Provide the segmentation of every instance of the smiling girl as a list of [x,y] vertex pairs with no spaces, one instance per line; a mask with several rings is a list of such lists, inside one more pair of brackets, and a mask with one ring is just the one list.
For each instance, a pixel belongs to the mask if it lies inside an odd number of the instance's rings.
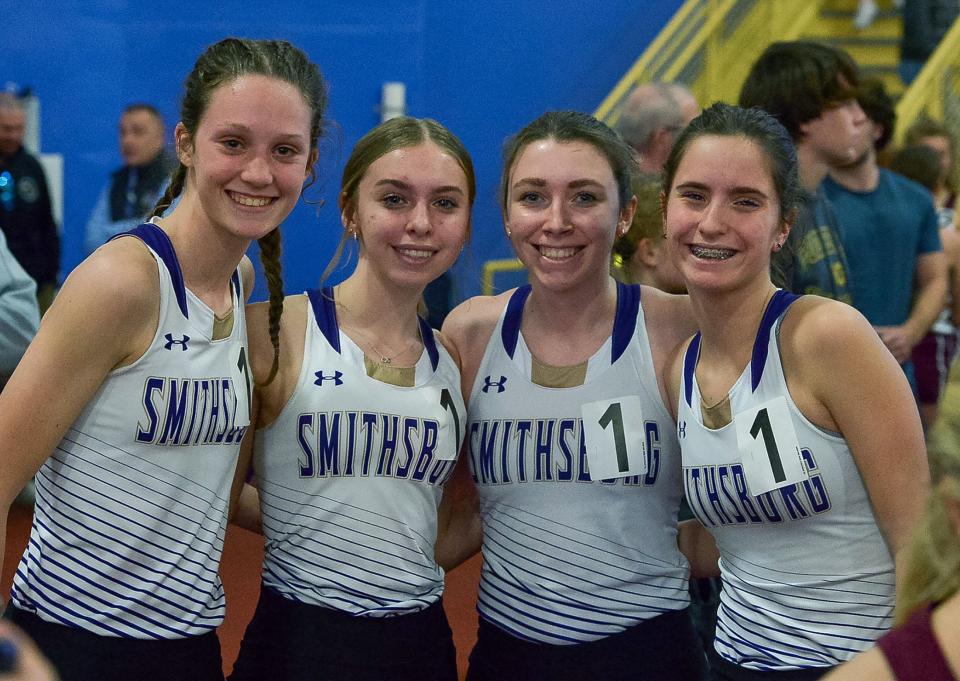
[[181,196],[173,211],[103,245],[71,274],[0,400],[3,530],[9,504],[28,479],[36,473],[37,500],[30,540],[16,575],[7,615],[35,638],[66,680],[172,680],[223,679],[216,630],[224,616],[224,594],[217,574],[241,438],[249,423],[250,394],[244,304],[253,271],[244,254],[251,240],[259,240],[274,297],[279,289],[279,226],[295,204],[314,163],[326,96],[321,74],[302,52],[287,42],[228,39],[207,48],[188,77],[175,142],[180,163],[162,204]]
[[723,588],[711,668],[715,679],[814,679],[870,644],[891,625],[895,560],[918,513],[928,483],[922,430],[910,390],[896,362],[863,317],[848,305],[814,296],[796,296],[776,288],[770,279],[770,255],[781,248],[790,228],[799,189],[795,149],[786,130],[766,113],[718,104],[705,111],[679,137],[664,170],[666,245],[686,283],[700,332],[681,347],[672,368],[671,403],[680,405],[677,416],[687,501],[699,522],[684,527],[680,535],[695,572],[708,573],[719,549]]
[[[254,465],[259,493],[259,515],[253,488],[245,492],[240,522],[250,527],[261,525],[266,544],[260,603],[243,641],[231,680],[323,678],[327,681],[456,681],[456,656],[442,604],[443,572],[434,559],[439,503],[459,451],[465,417],[457,366],[440,339],[416,313],[425,287],[452,266],[468,237],[475,185],[472,161],[459,140],[436,121],[403,117],[381,124],[358,141],[344,169],[340,198],[345,241],[356,239],[359,253],[355,270],[342,284],[287,298],[281,329],[281,359],[276,379],[258,389]],[[270,374],[274,353],[264,329],[268,308],[257,304],[250,308],[252,367],[259,384]]]
[[[530,284],[497,296],[470,299],[452,312],[444,326],[462,358],[463,394],[469,396],[468,449],[483,522],[483,567],[479,595],[480,627],[467,678],[474,680],[656,679],[660,681],[700,679],[703,657],[687,613],[687,565],[677,547],[677,513],[681,496],[679,450],[659,378],[668,352],[693,330],[685,299],[646,287],[617,284],[608,272],[613,242],[629,228],[636,204],[630,186],[635,164],[630,148],[605,124],[578,112],[549,112],[528,125],[506,144],[501,194],[506,234],[530,276]],[[451,555],[469,555],[468,547],[450,551]]]

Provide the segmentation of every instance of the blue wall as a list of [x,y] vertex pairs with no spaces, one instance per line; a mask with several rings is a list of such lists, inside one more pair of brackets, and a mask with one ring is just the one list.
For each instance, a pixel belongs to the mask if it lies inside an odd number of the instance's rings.
[[474,157],[479,182],[472,243],[456,268],[461,295],[478,293],[480,266],[485,259],[510,257],[495,201],[502,140],[545,110],[558,107],[593,111],[679,6],[681,0],[604,0],[601,10],[580,0],[467,2],[462,0],[331,0],[313,3],[293,3],[270,0],[252,3],[223,0],[169,1],[90,0],[57,2],[0,0],[0,12],[4,25],[0,79],[31,87],[41,100],[42,151],[61,153],[65,159],[63,275],[82,259],[82,227],[110,170],[119,163],[115,128],[121,106],[132,101],[153,101],[171,124],[176,121],[181,83],[203,46],[227,35],[289,39],[307,51],[323,70],[331,86],[329,117],[336,122],[321,149],[320,181],[305,195],[326,205],[300,205],[284,226],[285,278],[290,293],[315,285],[341,233],[335,202],[340,172],[353,143],[377,121],[381,83],[388,81],[406,82],[408,114],[437,118],[459,135]]

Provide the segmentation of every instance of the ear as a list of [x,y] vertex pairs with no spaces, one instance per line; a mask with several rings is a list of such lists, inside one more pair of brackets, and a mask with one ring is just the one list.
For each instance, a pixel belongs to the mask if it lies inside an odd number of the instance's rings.
[[338,197],[338,206],[340,210],[341,220],[342,226],[349,231],[355,224],[355,208],[350,202],[346,192],[341,192]]
[[656,246],[653,238],[645,237],[638,240],[636,250],[632,259],[639,261],[642,265],[648,269],[654,269],[658,264],[659,259]]
[[310,177],[313,172],[314,166],[318,159],[318,149],[314,148],[310,153],[307,162],[305,170],[304,180]]
[[192,138],[182,122],[178,122],[174,132],[174,137],[176,153],[179,160],[185,167],[191,167],[194,148]]
[[617,238],[624,236],[629,230],[635,213],[638,201],[634,194],[625,207],[621,208],[617,224],[616,233]]

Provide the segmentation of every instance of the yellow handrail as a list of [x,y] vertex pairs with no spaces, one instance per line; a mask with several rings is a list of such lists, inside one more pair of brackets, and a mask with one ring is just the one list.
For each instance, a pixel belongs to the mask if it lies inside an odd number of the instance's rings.
[[[960,69],[960,18],[954,23],[916,78],[905,92],[896,107],[897,119],[896,142],[900,143],[906,131],[915,120],[923,114],[942,121],[948,118],[947,103],[948,97],[957,98],[960,93],[957,80]],[[951,92],[946,90],[952,84]]]
[[494,292],[494,276],[499,273],[521,271],[525,268],[520,260],[515,258],[509,259],[491,260],[484,262],[482,273],[482,285],[481,287],[483,295],[492,295]]
[[[772,41],[797,39],[818,15],[824,0],[687,0],[650,45],[617,84],[593,114],[611,125],[615,125],[620,115],[619,106],[633,86],[646,82],[687,82],[705,105],[717,100],[735,101],[742,81],[753,61]],[[687,72],[699,61],[702,65],[702,71],[696,79]]]

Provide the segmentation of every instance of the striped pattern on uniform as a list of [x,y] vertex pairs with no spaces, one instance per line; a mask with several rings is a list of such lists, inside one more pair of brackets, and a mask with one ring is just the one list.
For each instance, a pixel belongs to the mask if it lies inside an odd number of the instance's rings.
[[[456,434],[450,441],[451,453],[459,449],[465,412],[459,386],[459,371],[446,350],[434,340],[433,331],[421,320],[420,332],[426,349],[416,366],[415,386],[402,388],[367,376],[362,350],[338,329],[332,289],[310,291],[303,363],[296,389],[274,422],[257,433],[254,460],[259,485],[266,549],[263,570],[263,585],[292,600],[369,617],[384,617],[421,611],[441,598],[444,572],[434,561],[438,507],[444,485],[456,461],[440,461],[429,450],[441,426]],[[451,400],[445,408],[442,394]]]
[[745,668],[770,671],[836,666],[870,645],[891,626],[894,590],[893,563],[874,516],[865,488],[846,441],[838,434],[826,432],[809,422],[790,398],[780,358],[778,336],[780,319],[797,296],[779,290],[769,305],[758,330],[751,362],[729,392],[732,414],[785,395],[809,480],[757,496],[750,494],[742,474],[734,422],[713,431],[703,425],[695,370],[699,349],[699,335],[693,339],[685,357],[678,421],[687,498],[694,515],[712,532],[720,549],[723,587],[718,615],[716,650],[722,657]]
[[[583,386],[547,389],[530,381],[532,358],[519,330],[529,286],[516,290],[497,325],[480,366],[470,397],[468,434],[473,475],[479,489],[484,527],[483,564],[478,603],[480,616],[519,639],[561,645],[583,643],[616,634],[664,612],[687,607],[687,565],[676,546],[676,518],[681,494],[679,456],[674,430],[658,391],[640,299],[640,287],[619,286],[617,311],[610,339],[590,358]],[[584,403],[636,395],[642,400],[648,474],[605,481],[591,480],[584,450],[581,407]]]
[[157,226],[146,224],[131,232],[149,246],[158,264],[160,280],[160,315],[156,336],[146,353],[133,364],[111,372],[36,476],[37,500],[29,542],[14,579],[12,602],[20,609],[35,613],[43,620],[81,628],[100,635],[146,639],[171,639],[207,633],[223,622],[224,596],[218,572],[225,531],[230,488],[244,427],[235,425],[237,399],[249,400],[246,387],[235,386],[229,376],[245,352],[244,297],[237,272],[232,279],[234,330],[228,338],[211,340],[214,314],[185,287],[171,242]]

